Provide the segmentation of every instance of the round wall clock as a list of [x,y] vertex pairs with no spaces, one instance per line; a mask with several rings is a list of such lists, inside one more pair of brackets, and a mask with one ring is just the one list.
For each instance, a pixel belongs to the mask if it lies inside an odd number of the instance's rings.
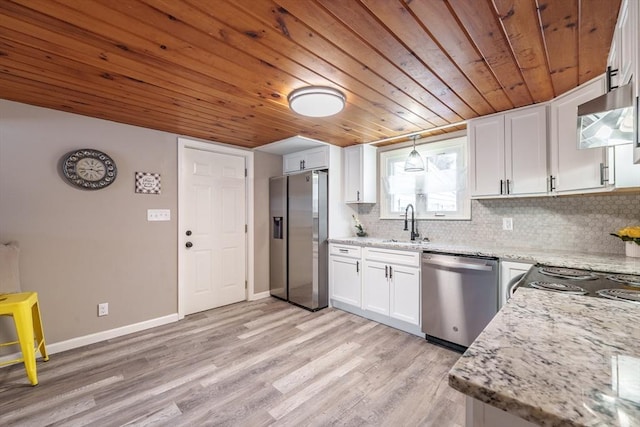
[[116,179],[117,173],[116,165],[112,158],[106,154],[100,151],[92,149],[80,149],[67,153],[62,159],[62,173],[66,180],[71,184],[80,188],[88,190],[95,190],[103,188],[111,184]]

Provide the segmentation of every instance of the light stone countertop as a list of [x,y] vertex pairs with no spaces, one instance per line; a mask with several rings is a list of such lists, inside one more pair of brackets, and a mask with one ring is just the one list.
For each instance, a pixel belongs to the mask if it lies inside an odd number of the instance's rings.
[[474,398],[532,422],[546,426],[640,426],[640,304],[580,296],[566,295],[523,288],[504,306],[449,372],[449,384],[455,389]]
[[538,263],[552,266],[574,268],[612,273],[635,274],[640,275],[640,258],[633,258],[620,255],[589,253],[582,253],[578,251],[563,251],[525,248],[498,246],[483,246],[479,244],[460,245],[435,242],[423,242],[413,243],[409,241],[392,241],[385,239],[367,237],[361,238],[357,237],[329,238],[330,243],[378,247],[422,252],[428,251],[469,255],[495,257],[504,260]]

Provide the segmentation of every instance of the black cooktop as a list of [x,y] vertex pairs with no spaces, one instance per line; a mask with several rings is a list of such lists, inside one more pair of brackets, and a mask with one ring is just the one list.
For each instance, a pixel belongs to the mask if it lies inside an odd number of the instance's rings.
[[[640,303],[640,275],[616,274],[541,265],[533,265],[521,280],[518,286],[538,289],[544,291],[622,300]],[[609,291],[613,289],[617,291]]]

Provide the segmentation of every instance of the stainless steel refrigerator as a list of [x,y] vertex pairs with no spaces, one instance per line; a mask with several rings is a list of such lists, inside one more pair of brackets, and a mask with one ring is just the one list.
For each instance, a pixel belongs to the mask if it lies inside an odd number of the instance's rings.
[[317,310],[328,306],[328,246],[327,242],[328,224],[328,177],[326,171],[312,171],[299,174],[270,178],[270,291],[271,295],[311,310]]

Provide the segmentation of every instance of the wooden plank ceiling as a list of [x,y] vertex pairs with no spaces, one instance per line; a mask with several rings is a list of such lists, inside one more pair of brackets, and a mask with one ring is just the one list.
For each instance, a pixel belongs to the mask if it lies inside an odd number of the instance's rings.
[[[121,0],[0,0],[0,98],[246,147],[255,147],[296,135],[300,135],[346,146],[433,128],[496,112],[549,100],[603,73],[621,0]],[[322,85],[340,89],[347,95],[347,109],[333,117],[314,119],[298,116],[288,109],[287,96],[293,89],[308,85]]]

